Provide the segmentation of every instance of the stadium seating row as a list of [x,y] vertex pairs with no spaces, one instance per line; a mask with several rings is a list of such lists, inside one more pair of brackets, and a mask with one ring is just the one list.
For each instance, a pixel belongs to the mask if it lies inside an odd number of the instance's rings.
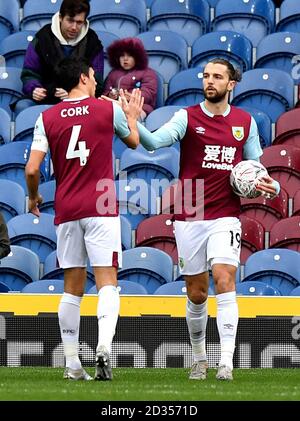
[[[146,151],[141,145],[134,151],[127,148],[122,152],[118,163],[117,180],[117,195],[120,202],[127,201],[137,191],[138,185],[141,190],[140,199],[141,203],[135,202],[145,210],[136,211],[135,214],[157,214],[156,198],[169,191],[170,185],[174,184],[178,176],[179,166],[179,160],[178,143],[177,147],[162,148],[153,152]],[[280,204],[278,200],[269,203],[261,199],[251,202],[257,204],[260,200],[262,205],[277,209],[279,216],[285,217],[293,212],[287,212],[287,199],[285,192],[290,199],[294,197],[299,189],[300,169],[300,148],[287,144],[279,144],[264,148],[264,153],[261,160],[271,176],[279,181],[283,190],[280,198],[284,200]],[[0,179],[6,179],[20,184],[26,193],[24,170],[30,152],[30,143],[26,141],[19,141],[5,144],[0,147]],[[41,183],[54,179],[54,175],[51,171],[50,158],[47,153],[40,171]],[[41,188],[50,189],[44,193],[49,197],[50,203],[54,192],[54,183]],[[243,201],[244,207],[250,206],[250,202]],[[118,157],[121,150],[117,146],[116,151]],[[131,221],[135,225],[140,221]]]
[[[129,182],[122,180],[116,181],[116,189],[121,217],[122,239],[123,249],[128,249],[135,245],[139,246],[148,245],[155,247],[167,252],[177,265],[177,253],[171,220],[171,215],[174,205],[169,188],[163,192],[160,205],[157,198],[160,193],[141,179],[139,184],[136,179]],[[289,212],[288,201],[288,194],[282,187],[279,196],[273,200],[260,197],[253,199],[241,199],[241,217],[243,232],[242,237],[241,264],[255,251],[262,250],[266,247],[283,247],[300,250],[300,238],[298,230],[300,207],[300,189],[294,194],[292,217],[288,217]],[[43,225],[52,224],[54,209],[55,180],[40,184],[40,191],[44,200],[40,208],[42,215],[38,227],[33,216],[25,214],[26,208],[25,192],[21,186],[13,181],[0,178],[0,209],[9,227],[14,226],[14,230],[11,234],[13,241],[17,230],[26,228],[26,235],[34,235],[37,228],[43,231],[44,237],[55,238],[54,228],[50,228],[51,234]],[[39,250],[41,260],[43,261],[49,252],[48,248],[43,252]],[[136,235],[133,240],[134,230],[136,230]],[[17,235],[25,235],[24,231]]]
[[[256,109],[268,115],[274,124],[280,116],[294,106],[294,84],[292,76],[288,73],[282,70],[267,68],[269,69],[255,69],[247,71],[243,74],[243,80],[238,84],[233,93],[232,104],[237,106],[254,108],[254,117]],[[158,96],[156,106],[160,107],[164,105],[174,105],[183,107],[196,104],[203,100],[203,91],[202,87],[203,67],[183,70],[174,54],[167,53],[167,60],[161,58],[165,57],[159,53],[152,57],[154,62],[149,64],[164,76],[158,75]],[[13,104],[22,97],[22,86],[20,78],[21,69],[12,67],[8,67],[0,75],[0,107],[8,113],[10,119],[15,119],[15,116],[11,109],[11,104]],[[32,123],[33,116],[44,108],[29,107],[26,111],[28,118],[31,108],[33,113],[25,127]],[[168,84],[168,97],[164,100],[164,82],[163,77]],[[19,136],[23,127],[16,127],[15,136]],[[21,121],[26,119],[24,114]],[[7,133],[7,141],[10,137]],[[6,122],[9,119],[5,117]]]
[[[298,251],[277,248],[259,251],[253,254],[247,259],[244,268],[244,277],[241,283],[247,285],[251,282],[257,282],[264,285],[257,284],[258,294],[264,295],[263,285],[267,287],[265,295],[290,295],[294,289],[300,287],[300,267],[299,263],[300,255]],[[164,251],[151,247],[138,247],[123,251],[123,266],[118,272],[118,279],[141,285],[150,294],[154,294],[163,285],[167,294],[167,288],[174,289],[179,289],[179,281],[182,281],[182,277],[178,276],[174,282],[174,270],[172,258]],[[25,241],[34,243],[37,239],[31,238],[21,241],[19,237],[18,245],[12,245],[12,250],[8,257],[1,260],[0,271],[2,288],[1,292],[20,291],[29,284],[41,285],[39,254],[27,248]],[[63,270],[58,267],[55,250],[44,259],[44,272],[41,280],[48,280],[48,285],[54,280],[63,280]],[[94,277],[90,266],[87,266],[87,276],[86,293],[94,284]],[[242,294],[245,287],[239,287],[240,281],[240,272],[237,276],[237,288],[241,288]],[[210,293],[214,293],[213,282],[210,282]]]
[[[281,114],[276,123],[275,132],[275,138],[272,140],[272,122],[270,118],[264,111],[249,107],[241,107],[246,111],[250,113],[256,121],[260,137],[261,145],[263,148],[273,145],[282,144],[300,147],[300,130],[298,122],[300,115],[300,109],[296,108]],[[39,114],[49,107],[48,105],[34,105],[20,112],[17,116],[15,121],[13,134],[11,134],[11,126],[12,122],[10,116],[3,108],[0,108],[0,145],[14,141],[24,141],[31,142],[34,126]],[[197,77],[193,69],[182,72],[173,78],[178,81],[178,89],[170,83],[171,94],[167,102],[187,101],[192,102],[191,96],[199,98],[203,95],[202,90],[198,82],[193,82],[193,77]],[[150,131],[156,130],[169,120],[174,114],[174,113],[184,106],[180,105],[167,105],[158,108],[151,112],[146,118],[145,125]],[[127,146],[119,139],[115,136],[113,148],[114,147],[115,158],[119,159]],[[178,144],[173,145],[179,149]],[[161,89],[161,99],[163,94]],[[186,73],[186,78],[183,74]]]
[[[278,289],[268,284],[258,281],[248,281],[236,285],[236,289],[237,295],[260,296],[281,296],[281,295]],[[42,280],[32,283],[26,285],[20,292],[30,294],[35,293],[46,294],[59,294],[63,293],[64,286],[63,281],[59,279],[60,280]],[[186,287],[184,281],[179,281],[161,285],[152,295],[186,295]],[[147,295],[148,293],[146,289],[140,284],[134,282],[123,280],[118,280],[118,290],[121,295],[127,294],[128,295]],[[300,296],[300,287],[298,286],[292,290],[289,296]],[[94,284],[87,292],[87,294],[97,294],[96,286]],[[210,290],[208,295],[215,295],[214,291]],[[0,284],[0,292],[1,290],[1,282]],[[5,287],[3,285],[3,293]]]
[[[299,83],[299,75],[297,70],[295,58],[300,52],[300,33],[292,32],[281,32],[268,35],[262,39],[256,50],[255,61],[253,59],[253,48],[249,39],[240,33],[232,31],[218,31],[205,34],[194,41],[191,48],[191,57],[188,62],[189,67],[202,68],[207,61],[217,56],[229,59],[234,65],[240,67],[244,71],[250,70],[253,66],[257,68],[271,68],[280,69],[292,75],[295,84]],[[168,82],[170,78],[177,71],[175,62],[177,59],[179,69],[186,69],[189,53],[186,42],[180,34],[175,33],[171,30],[163,31],[157,30],[139,34],[150,57],[150,65],[164,76],[164,80]],[[14,33],[4,38],[0,43],[0,54],[5,58],[6,66],[11,67],[22,68],[25,52],[36,31],[27,30]],[[119,37],[112,33],[103,31],[96,31],[103,44],[105,53],[107,47]],[[105,60],[104,77],[109,72],[110,68],[105,54]],[[169,50],[174,36],[176,40],[176,49]],[[173,70],[168,66],[172,63]],[[158,57],[162,58],[160,62]]]
[[[128,36],[134,36],[146,30],[159,30],[164,29],[178,30],[185,35],[188,42],[192,42],[195,38],[208,31],[231,29],[247,35],[255,47],[262,37],[276,30],[292,30],[299,28],[299,10],[297,6],[297,0],[285,0],[280,8],[280,18],[276,27],[275,8],[272,0],[254,0],[230,2],[226,0],[213,1],[199,0],[156,0],[151,2],[140,0],[133,0],[110,2],[100,2],[96,0],[90,0],[91,10],[89,18],[91,27],[97,30],[108,30],[121,37]],[[37,30],[50,20],[51,16],[59,9],[61,0],[54,0],[50,2],[46,0],[28,0],[22,4],[21,14],[19,9],[20,5],[17,0],[11,0],[10,8],[0,7],[0,15],[2,19],[0,30],[0,38],[19,29]],[[214,16],[211,20],[210,6],[214,7]],[[149,10],[149,17],[147,13],[147,6]]]

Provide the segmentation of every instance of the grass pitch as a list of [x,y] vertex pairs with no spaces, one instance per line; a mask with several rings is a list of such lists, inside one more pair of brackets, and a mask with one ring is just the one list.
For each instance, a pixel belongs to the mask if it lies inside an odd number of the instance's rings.
[[[16,368],[0,367],[0,401],[300,401],[300,369],[235,369],[233,382],[222,382],[215,379],[216,370],[210,368],[207,380],[203,381],[188,380],[189,369],[145,369],[123,368],[113,370],[114,378],[112,382],[80,381],[63,380],[63,369],[39,367],[21,367]],[[92,376],[95,370],[91,368],[88,371]]]

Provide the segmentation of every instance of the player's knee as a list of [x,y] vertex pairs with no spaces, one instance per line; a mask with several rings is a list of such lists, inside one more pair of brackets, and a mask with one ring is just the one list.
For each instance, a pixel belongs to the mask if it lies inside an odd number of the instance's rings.
[[204,303],[207,299],[208,293],[209,292],[203,289],[199,289],[195,290],[189,291],[188,295],[190,300],[191,301],[195,304],[200,304]]
[[214,279],[215,283],[215,287],[216,291],[218,294],[232,291],[235,289],[235,283],[234,279],[230,274],[226,273],[223,273],[225,274],[219,276]]

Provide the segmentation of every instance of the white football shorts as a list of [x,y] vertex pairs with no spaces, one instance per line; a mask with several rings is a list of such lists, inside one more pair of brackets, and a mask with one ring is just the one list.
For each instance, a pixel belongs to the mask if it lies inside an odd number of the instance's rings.
[[120,217],[88,217],[81,219],[60,224],[56,227],[57,239],[57,256],[60,267],[65,269],[76,267],[86,267],[88,257],[92,267],[97,266],[111,267],[113,266],[117,268],[122,266],[121,226],[120,221]]
[[180,273],[184,275],[196,275],[207,271],[212,268],[213,264],[229,264],[238,267],[240,258],[241,238],[241,224],[238,218],[232,217],[226,217],[213,220],[199,221],[174,221],[175,235],[178,252]]

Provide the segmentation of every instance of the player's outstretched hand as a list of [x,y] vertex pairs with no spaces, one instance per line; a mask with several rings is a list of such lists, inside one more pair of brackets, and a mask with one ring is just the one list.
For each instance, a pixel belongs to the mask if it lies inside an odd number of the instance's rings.
[[269,176],[265,176],[261,177],[259,184],[256,185],[256,189],[261,192],[262,196],[266,197],[268,199],[273,199],[277,194],[275,180],[268,175]]
[[132,93],[131,93],[129,101],[127,100],[125,92],[121,89],[120,88],[120,93],[121,105],[123,110],[127,117],[128,118],[132,118],[136,120],[138,120],[142,111],[142,109],[144,102],[144,98],[141,93],[140,89],[133,89]]
[[39,217],[40,215],[40,211],[38,207],[43,201],[43,200],[42,196],[38,193],[36,197],[34,199],[30,199],[30,197],[28,203],[28,208],[29,212]]

